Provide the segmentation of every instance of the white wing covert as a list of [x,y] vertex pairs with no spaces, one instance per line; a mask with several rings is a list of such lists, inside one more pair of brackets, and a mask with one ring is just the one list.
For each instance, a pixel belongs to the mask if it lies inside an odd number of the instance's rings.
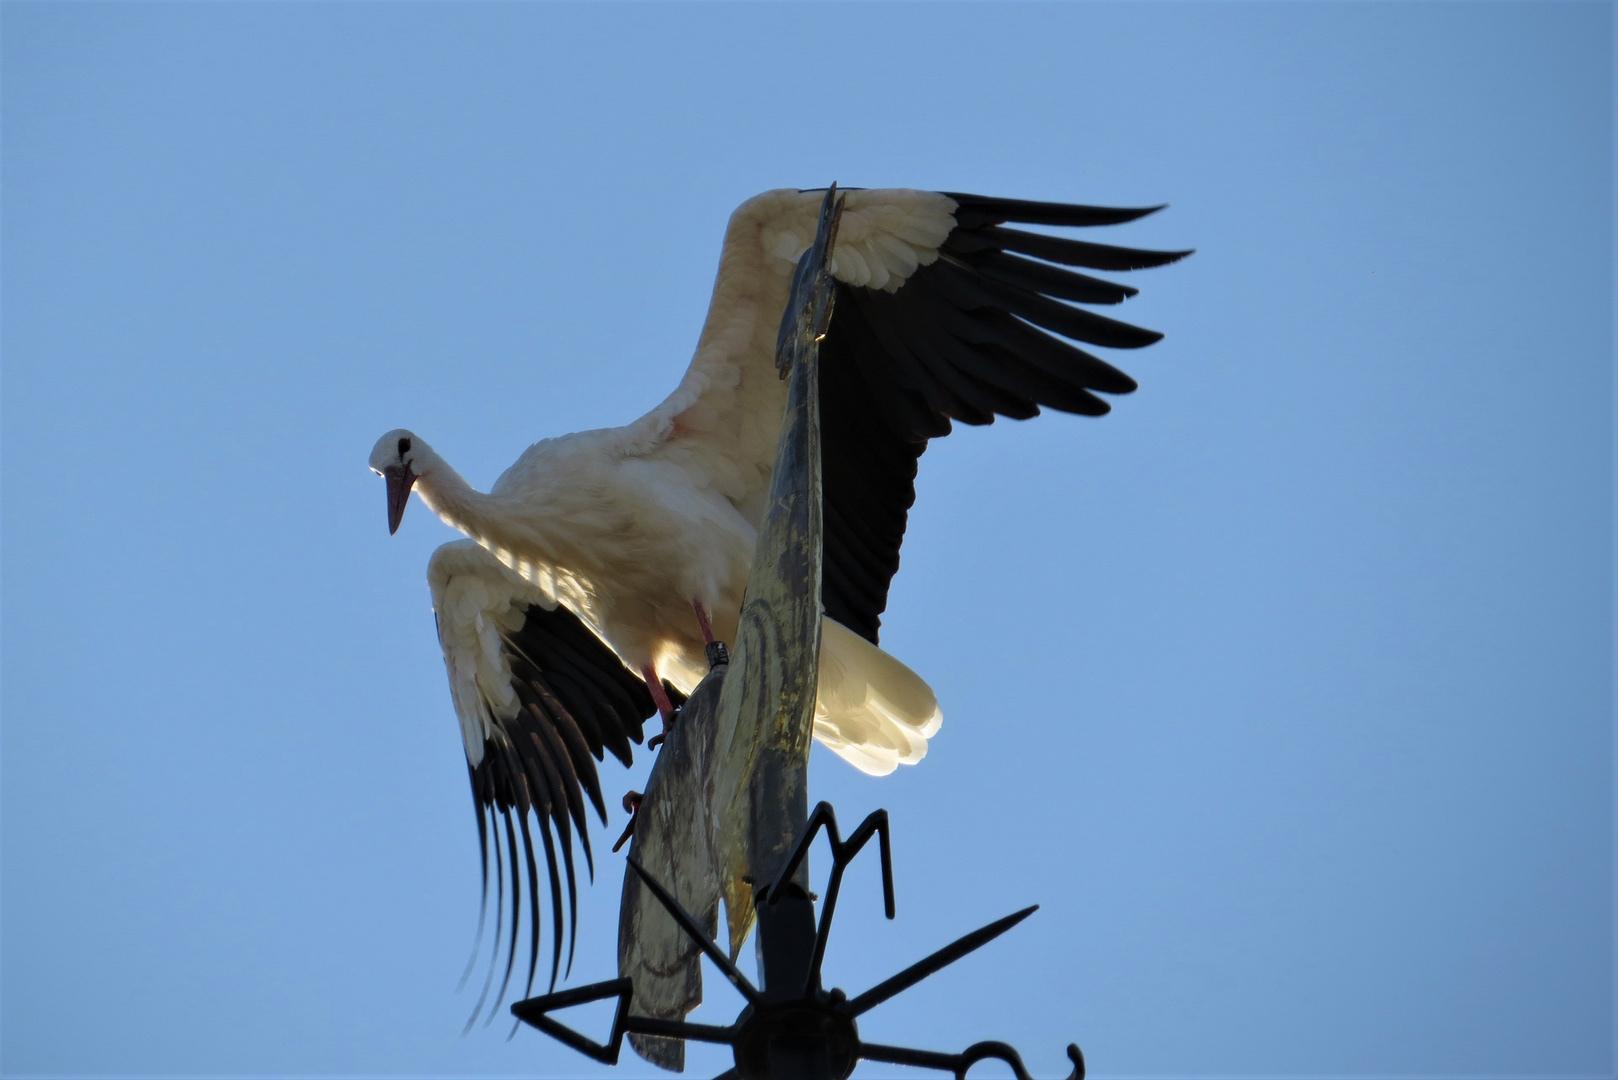
[[529,819],[531,812],[544,850],[552,912],[552,987],[561,964],[563,882],[557,866],[558,845],[567,887],[570,968],[576,924],[576,879],[573,852],[574,831],[593,877],[585,798],[605,825],[606,811],[595,766],[608,749],[627,766],[632,762],[631,743],[642,742],[642,723],[656,711],[647,687],[577,616],[511,570],[472,540],[439,547],[429,564],[429,583],[453,700],[463,737],[478,823],[485,908],[489,899],[489,853],[494,853],[496,926],[493,959],[474,1020],[487,997],[502,947],[506,894],[511,895],[505,974],[495,1008],[504,997],[514,965],[521,922],[524,869],[528,883],[529,989],[537,966],[540,935],[539,874]]

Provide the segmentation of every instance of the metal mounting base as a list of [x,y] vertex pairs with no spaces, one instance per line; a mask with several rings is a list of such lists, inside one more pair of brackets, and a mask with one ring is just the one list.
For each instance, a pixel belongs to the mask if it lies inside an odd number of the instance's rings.
[[[515,1016],[595,1060],[616,1065],[626,1032],[731,1045],[736,1064],[718,1080],[846,1080],[860,1059],[948,1071],[961,1080],[972,1065],[990,1057],[1006,1062],[1019,1080],[1032,1080],[1015,1048],[990,1040],[951,1054],[862,1042],[858,1034],[857,1017],[999,936],[1038,909],[1033,905],[974,931],[851,999],[838,989],[822,990],[820,970],[845,868],[874,834],[879,838],[886,917],[895,915],[887,813],[876,810],[845,841],[840,838],[832,806],[824,801],[816,807],[776,882],[759,889],[756,898],[766,988],[755,987],[671,894],[631,858],[628,865],[748,1003],[734,1023],[724,1027],[628,1015],[633,990],[630,978],[622,978],[528,999],[510,1007]],[[617,996],[618,1003],[608,1043],[598,1043],[549,1017],[549,1011]],[[831,846],[833,863],[817,926],[810,898],[791,880],[822,827]],[[1085,1058],[1075,1043],[1066,1050],[1074,1069],[1066,1080],[1084,1080]]]

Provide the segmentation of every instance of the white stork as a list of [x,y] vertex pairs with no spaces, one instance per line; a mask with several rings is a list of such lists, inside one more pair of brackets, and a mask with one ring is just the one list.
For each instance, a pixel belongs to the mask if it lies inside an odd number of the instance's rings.
[[[686,377],[663,403],[630,425],[549,438],[530,446],[485,494],[474,489],[416,434],[400,429],[381,436],[369,466],[386,478],[390,533],[397,529],[413,489],[439,517],[472,539],[440,547],[428,565],[434,610],[472,780],[488,889],[488,851],[495,851],[497,919],[512,895],[507,980],[515,957],[524,862],[530,897],[530,988],[538,953],[538,876],[528,819],[532,809],[545,850],[553,919],[552,987],[561,961],[562,889],[555,858],[559,841],[570,909],[576,906],[572,832],[592,868],[584,798],[607,820],[595,764],[609,748],[626,766],[655,707],[670,723],[674,704],[706,674],[705,641],[734,639],[788,388],[775,371],[774,346],[797,260],[814,238],[822,193],[779,189],[746,201],[730,218],[707,319]],[[920,760],[942,721],[935,695],[918,676],[877,647],[879,623],[899,557],[919,456],[957,420],[971,424],[1035,417],[1041,406],[1093,416],[1110,410],[1096,392],[1124,395],[1137,387],[1131,378],[1065,339],[1118,349],[1146,346],[1162,337],[1068,303],[1117,304],[1137,291],[1065,267],[1118,271],[1161,266],[1190,253],[1130,249],[1002,227],[1005,222],[1094,227],[1132,221],[1160,208],[1116,209],[909,190],[850,190],[831,263],[838,291],[820,362],[824,510],[823,635],[815,736],[858,769],[877,775]]]

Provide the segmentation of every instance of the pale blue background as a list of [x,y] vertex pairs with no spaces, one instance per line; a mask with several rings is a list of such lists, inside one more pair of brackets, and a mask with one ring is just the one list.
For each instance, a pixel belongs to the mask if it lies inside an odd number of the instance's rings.
[[[1043,1075],[1065,1074],[1062,1046],[1078,1039],[1099,1075],[1609,1075],[1613,1070],[1613,9],[1610,5],[660,6],[7,5],[4,9],[4,1071],[23,1074],[595,1074],[590,1062],[532,1032],[458,1034],[471,998],[453,993],[475,922],[476,860],[465,773],[428,610],[423,565],[450,533],[417,504],[392,540],[366,454],[382,430],[411,425],[482,486],[538,436],[629,421],[673,388],[696,340],[727,212],[753,192],[781,185],[906,185],[1172,209],[1103,239],[1201,250],[1181,266],[1130,276],[1144,291],[1124,312],[1168,339],[1121,361],[1143,388],[1100,422],[1056,415],[952,436],[928,453],[883,642],[935,683],[948,718],[925,764],[877,782],[817,753],[812,786],[851,822],[880,804],[893,814],[900,919],[885,925],[869,866],[850,878],[827,977],[855,992],[958,934],[1032,901],[1044,910],[999,943],[866,1018],[869,1038],[943,1049],[1005,1038]],[[619,860],[586,896],[576,984],[610,976]],[[641,784],[645,762],[603,770],[610,793]],[[737,999],[720,987],[697,1019],[728,1021]],[[719,1072],[724,1052],[702,1052],[691,1073]]]

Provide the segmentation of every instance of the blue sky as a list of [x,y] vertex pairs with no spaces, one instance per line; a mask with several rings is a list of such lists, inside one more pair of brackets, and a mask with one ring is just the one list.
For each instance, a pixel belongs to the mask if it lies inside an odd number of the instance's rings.
[[[1002,940],[865,1018],[867,1038],[952,1051],[989,1037],[1014,1043],[1038,1075],[1065,1074],[1064,1044],[1079,1041],[1096,1076],[1598,1076],[1614,1070],[1613,327],[1613,7],[1601,4],[661,5],[6,4],[3,9],[3,1045],[6,1075],[595,1075],[600,1069],[532,1031],[459,1033],[472,1000],[454,991],[475,926],[476,858],[465,771],[428,608],[425,561],[451,533],[417,505],[393,539],[365,455],[380,432],[409,425],[482,486],[537,437],[629,421],[671,390],[690,357],[730,209],[771,186],[892,185],[1170,209],[1104,239],[1199,250],[1184,264],[1139,274],[1125,316],[1169,336],[1120,362],[1142,386],[1101,421],[1060,415],[960,431],[929,450],[882,641],[937,688],[947,719],[924,764],[875,781],[817,750],[810,785],[850,823],[880,805],[893,815],[899,919],[882,921],[873,867],[850,872],[827,977],[854,993],[964,931],[1035,901],[1043,910]],[[611,858],[584,898],[576,984],[610,976],[620,868]],[[739,1004],[712,980],[701,1020],[726,1022]],[[603,771],[608,792],[642,786],[643,761]],[[704,1051],[689,1073],[716,1074],[726,1058]]]

